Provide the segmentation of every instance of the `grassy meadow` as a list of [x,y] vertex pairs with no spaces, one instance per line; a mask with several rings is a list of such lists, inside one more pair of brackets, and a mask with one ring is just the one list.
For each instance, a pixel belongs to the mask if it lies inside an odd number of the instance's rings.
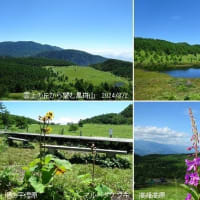
[[[186,173],[186,167],[185,160],[187,159],[191,160],[190,155],[188,154],[168,154],[164,155],[158,154],[153,154],[151,155],[147,155],[143,156],[135,155],[134,158],[134,178],[135,184],[134,199],[137,200],[142,199],[138,197],[140,197],[141,193],[146,193],[144,194],[151,193],[165,193],[165,197],[158,199],[173,200],[182,200],[186,198],[187,192],[180,184],[184,184],[185,180],[184,178]],[[150,199],[156,199],[155,197]],[[163,182],[160,181],[163,180]],[[150,198],[145,198],[148,199]]]
[[200,94],[199,90],[200,86],[200,79],[196,78],[174,78],[168,75],[161,72],[158,72],[146,71],[142,69],[135,69],[135,95],[135,100],[200,100]]
[[[1,148],[3,137],[0,137],[0,171],[6,168],[9,166],[16,175],[16,179],[20,182],[22,181],[24,174],[22,167],[27,165],[29,163],[39,155],[39,144],[35,143],[31,143],[34,145],[34,149],[15,147],[8,146],[2,149]],[[113,192],[117,192],[122,191],[132,194],[132,169],[125,169],[101,167],[96,165],[95,168],[95,173],[96,183],[102,183],[108,186],[113,189]],[[80,179],[76,178],[80,175],[88,173],[92,173],[92,164],[72,164],[72,171],[67,171],[64,175],[55,177],[54,183],[58,186],[61,185],[65,188],[81,187]],[[63,154],[67,160],[75,154],[74,152],[61,151],[58,151]],[[131,154],[126,156],[119,156],[125,158],[132,163],[132,158]],[[0,197],[1,200],[1,194]]]
[[[59,75],[64,75],[68,77],[68,82],[70,83],[74,83],[76,79],[83,79],[83,80],[88,82],[91,83],[96,86],[102,84],[100,83],[106,82],[109,84],[114,84],[118,82],[122,82],[127,85],[128,85],[128,80],[124,78],[117,76],[109,72],[105,72],[98,70],[95,69],[91,67],[70,66],[64,67],[57,67],[51,66],[53,67],[45,67],[48,68],[52,68],[54,72],[59,73]],[[55,83],[60,84],[62,84],[63,83],[58,80],[55,80]]]
[[[160,198],[158,199],[173,200],[182,200],[186,198],[187,194],[187,192],[179,185],[182,183],[174,182],[170,184],[156,185],[134,190],[134,200],[138,200],[142,198],[140,198],[141,193],[146,193],[144,194],[151,193],[165,193],[165,197],[164,198]],[[150,198],[153,199],[154,200],[159,198]],[[145,198],[148,199],[150,199],[149,198]]]
[[[69,135],[78,136],[80,135],[80,131],[82,131],[82,136],[99,137],[109,137],[109,129],[112,128],[113,130],[113,137],[116,138],[132,138],[132,126],[130,125],[117,125],[93,124],[84,124],[83,127],[78,127],[80,128],[76,131],[69,131],[69,125],[50,125],[50,126],[53,130],[52,129],[52,134],[61,134],[63,131],[64,135]],[[37,124],[33,124],[29,126],[28,131],[28,132],[33,133],[40,133],[39,125]],[[27,130],[25,129],[20,129],[15,126],[13,126],[9,129],[12,131],[23,132],[27,132]]]
[[154,39],[146,38],[135,38],[134,62],[135,68],[134,81],[135,79],[135,100],[200,100],[200,95],[199,91],[200,87],[200,78],[174,78],[166,74],[162,73],[163,71],[183,69],[196,68],[200,68],[200,50],[199,45],[191,45],[185,42],[181,43],[175,43],[163,40]]

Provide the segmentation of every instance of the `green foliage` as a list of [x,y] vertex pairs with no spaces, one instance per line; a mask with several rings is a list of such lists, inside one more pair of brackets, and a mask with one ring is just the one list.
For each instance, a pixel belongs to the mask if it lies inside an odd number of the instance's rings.
[[187,192],[191,194],[194,200],[199,200],[200,196],[198,193],[197,188],[193,186],[189,186],[184,184],[181,184],[181,188],[182,186]]
[[0,136],[0,153],[4,152],[7,148],[6,139],[5,138],[1,138]]
[[42,158],[37,158],[31,162],[28,166],[23,168],[25,171],[23,186],[18,190],[24,191],[28,188],[34,189],[37,193],[44,193],[46,188],[50,187],[55,175],[58,174],[62,174],[67,170],[71,170],[71,165],[68,161],[59,159],[54,156],[50,154],[49,154]]
[[[54,93],[71,92],[73,95],[73,97],[68,97],[74,100],[78,97],[76,97],[77,92],[84,93],[86,92],[96,94],[95,100],[104,99],[108,97],[103,97],[102,93],[111,93],[116,95],[116,96],[111,95],[111,99],[116,99],[121,98],[115,94],[122,93],[127,93],[130,100],[132,97],[132,88],[130,82],[124,78],[118,77],[108,72],[104,72],[94,69],[90,67],[77,67],[73,66],[65,67],[73,64],[71,63],[66,63],[63,61],[59,61],[51,60],[40,58],[20,58],[0,57],[0,98],[15,98],[22,99],[24,98],[23,93],[25,92],[29,92],[37,94],[40,92],[42,96],[42,92],[50,93]],[[58,94],[58,97],[52,97],[55,99],[63,99]],[[83,99],[88,99],[87,95],[80,98]],[[55,66],[53,67],[44,67],[46,66]],[[13,94],[22,94],[18,96]]]
[[5,170],[0,171],[0,193],[4,193],[4,192],[8,191],[18,185],[17,179],[17,175],[11,170],[12,169],[8,167],[4,169]]
[[132,124],[132,119],[133,107],[131,103],[127,108],[125,108],[122,112],[118,114],[114,113],[105,114],[97,116],[83,120],[82,121],[83,123],[87,123],[104,124]]
[[78,125],[73,123],[71,123],[70,122],[68,131],[77,131],[78,129]]
[[135,62],[135,67],[140,68],[147,69],[145,70],[161,71],[179,68],[182,66],[184,68],[192,65],[196,67],[199,67],[200,59],[200,45],[190,45],[186,43],[174,43],[162,40],[149,39],[143,38],[135,38],[135,50],[134,54]]
[[129,78],[129,80],[132,80],[133,68],[133,64],[130,62],[118,60],[113,59],[109,59],[102,63],[91,65],[91,67],[92,67],[99,70],[104,71],[110,72],[118,76],[125,77],[125,78]]
[[112,189],[111,189],[107,186],[103,184],[99,184],[95,185],[93,184],[92,179],[90,174],[85,174],[83,175],[79,175],[78,178],[80,179],[80,183],[81,183],[83,187],[82,187],[80,191],[80,188],[78,192],[80,199],[86,200],[88,199],[99,200],[111,200],[111,194],[113,193]]
[[18,127],[20,129],[24,129],[28,127],[28,123],[25,117],[20,117],[22,118],[18,118],[16,121],[16,127]]
[[[45,90],[47,86],[46,82],[45,81],[46,78],[52,75],[52,73],[44,68],[34,66],[35,64],[34,62],[33,65],[26,62],[28,58],[19,59],[11,58],[0,58],[0,89],[2,86],[7,88],[6,89],[6,90],[13,93],[18,92],[24,92],[28,90]],[[0,97],[4,96],[0,93]],[[38,65],[40,64],[36,62],[37,60],[35,61]],[[40,62],[40,60],[37,61]]]
[[186,43],[174,43],[163,40],[156,39],[142,38],[135,38],[134,41],[135,50],[138,51],[153,51],[160,55],[163,53],[174,56],[176,55],[180,55],[193,54],[200,53],[200,45],[190,45]]
[[[102,155],[98,154],[95,157],[95,164],[100,166],[103,167],[115,168],[126,169],[131,168],[131,163],[126,159],[119,157],[107,157],[106,155]],[[78,154],[74,154],[70,159],[69,161],[72,163],[80,164],[93,163],[93,156],[91,154],[85,155]]]
[[84,124],[82,120],[81,119],[78,123],[79,127],[83,127],[83,123]]
[[148,185],[149,180],[155,178],[174,179],[178,179],[182,181],[184,180],[185,173],[186,169],[185,163],[181,161],[186,159],[188,155],[182,154],[179,155],[151,155],[143,156],[135,155],[134,158],[134,173],[135,187],[137,188]]
[[[200,87],[200,79],[195,78],[191,79],[183,78],[173,78],[166,74],[158,72],[152,72],[144,70],[139,69],[135,69],[135,100],[199,100],[200,96],[198,91]],[[190,82],[190,84],[187,83]]]
[[4,128],[9,128],[10,127],[12,123],[12,118],[11,120],[10,114],[4,105],[0,102],[0,124],[3,124],[4,126]]

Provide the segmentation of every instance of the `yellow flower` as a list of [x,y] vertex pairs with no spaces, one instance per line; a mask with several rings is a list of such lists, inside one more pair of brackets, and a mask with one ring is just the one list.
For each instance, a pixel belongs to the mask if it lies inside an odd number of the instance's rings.
[[41,121],[46,122],[48,118],[45,116],[41,118]]
[[47,112],[46,115],[47,119],[51,120],[55,117],[54,116],[53,112]]
[[64,174],[66,171],[65,169],[56,168],[56,175]]
[[47,135],[48,134],[52,131],[52,128],[50,127],[48,127],[44,129],[44,131]]

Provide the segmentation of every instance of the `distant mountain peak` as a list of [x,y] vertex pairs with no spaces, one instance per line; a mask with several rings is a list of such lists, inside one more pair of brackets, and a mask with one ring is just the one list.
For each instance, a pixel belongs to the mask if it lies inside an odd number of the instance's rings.
[[168,144],[164,144],[156,142],[150,141],[139,140],[135,140],[134,144],[135,144],[134,150],[135,148],[135,153],[139,155],[157,154],[173,154],[188,153],[188,152],[186,148],[188,147],[183,145]]
[[4,42],[0,42],[0,56],[4,56],[19,57],[24,57],[35,56],[36,54],[48,51],[57,51],[62,50],[62,49],[58,47],[45,44],[41,44],[33,41],[8,41]]

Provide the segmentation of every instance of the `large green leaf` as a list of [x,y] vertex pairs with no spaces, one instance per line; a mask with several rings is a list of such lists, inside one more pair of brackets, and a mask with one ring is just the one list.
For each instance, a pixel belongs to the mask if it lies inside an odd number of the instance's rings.
[[105,185],[103,184],[99,184],[101,185],[98,185],[95,189],[97,193],[97,196],[104,196],[112,194],[113,190],[112,192],[112,189],[111,189]]
[[45,164],[48,164],[52,159],[53,161],[53,155],[49,154],[45,156],[45,161],[44,159]]
[[194,187],[183,184],[179,185],[184,188],[187,192],[191,194],[194,199],[195,200],[199,200],[199,194],[197,192],[196,188]]
[[29,181],[31,185],[35,190],[37,193],[44,193],[45,190],[45,186],[37,180],[37,177],[33,176],[32,175],[29,179]]
[[38,159],[34,159],[29,165],[31,167],[33,167],[39,163],[40,163],[40,158],[36,158]]
[[42,184],[46,184],[50,182],[53,178],[53,176],[55,169],[53,168],[50,170],[46,169],[42,169]]
[[55,163],[56,164],[58,168],[65,168],[67,170],[71,170],[72,167],[70,162],[66,160],[56,159],[54,159]]

